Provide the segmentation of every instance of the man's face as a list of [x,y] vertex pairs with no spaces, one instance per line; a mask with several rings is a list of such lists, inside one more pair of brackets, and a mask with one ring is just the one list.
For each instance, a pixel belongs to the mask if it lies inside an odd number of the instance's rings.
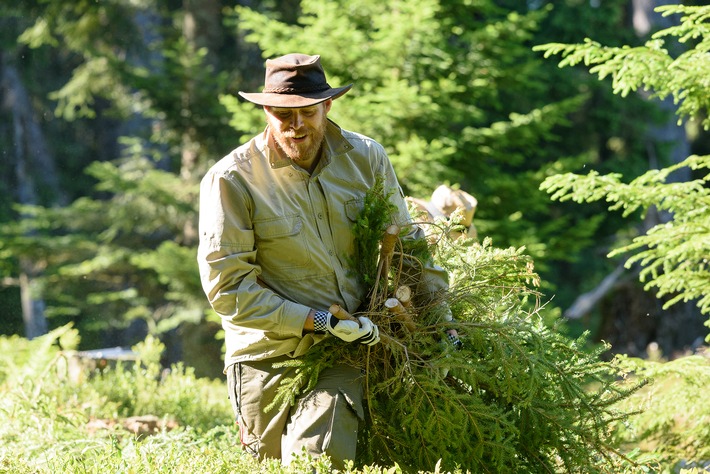
[[326,117],[332,103],[331,99],[312,106],[299,108],[265,107],[266,117],[275,141],[292,161],[307,169],[310,168],[317,156],[323,140],[327,121]]

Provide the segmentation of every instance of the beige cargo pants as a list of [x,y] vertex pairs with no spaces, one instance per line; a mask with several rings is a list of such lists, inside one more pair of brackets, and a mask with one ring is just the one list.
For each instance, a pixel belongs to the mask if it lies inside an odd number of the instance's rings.
[[305,451],[315,458],[326,453],[331,459],[334,468],[343,470],[345,460],[355,460],[358,424],[364,419],[363,404],[363,376],[360,370],[348,366],[340,365],[325,369],[321,374],[315,387],[297,398],[294,405],[281,410],[277,407],[265,413],[265,409],[273,400],[281,380],[293,376],[295,368],[273,368],[274,363],[284,359],[273,359],[264,361],[237,363],[227,368],[229,397],[240,428],[240,437],[244,449],[259,459],[270,458],[280,459],[287,466],[294,455]]

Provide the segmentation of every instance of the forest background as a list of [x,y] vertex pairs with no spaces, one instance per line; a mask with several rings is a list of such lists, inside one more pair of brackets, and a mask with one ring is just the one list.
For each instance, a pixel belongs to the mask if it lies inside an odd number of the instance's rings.
[[[202,295],[195,265],[197,182],[211,164],[263,128],[263,112],[236,99],[237,90],[257,90],[262,86],[264,58],[295,51],[321,54],[332,85],[355,83],[354,90],[336,102],[331,115],[341,126],[373,136],[387,148],[407,195],[426,199],[442,183],[466,190],[479,200],[474,221],[479,238],[501,249],[525,249],[540,276],[541,307],[535,309],[549,326],[539,333],[560,332],[574,349],[577,336],[588,330],[591,358],[610,343],[605,359],[621,354],[646,359],[614,361],[658,382],[626,403],[632,408],[652,400],[652,406],[620,434],[624,452],[650,452],[671,467],[707,466],[707,400],[702,398],[709,360],[703,353],[710,302],[707,269],[709,134],[708,8],[692,16],[664,14],[655,1],[367,1],[110,1],[57,2],[40,0],[0,6],[0,348],[0,380],[9,397],[0,405],[8,451],[0,453],[0,467],[25,468],[38,452],[67,472],[90,461],[83,443],[92,444],[97,466],[105,466],[106,455],[135,473],[135,453],[152,445],[126,446],[86,437],[98,417],[160,412],[185,426],[166,455],[184,469],[183,456],[213,453],[198,446],[233,445],[235,433],[222,397],[220,324]],[[71,383],[47,384],[63,349],[96,349],[116,346],[137,348],[144,366],[92,379],[80,396]],[[209,456],[205,463],[217,462],[233,472],[233,459]],[[164,459],[148,456],[142,461],[165,467]]]
[[[260,90],[264,58],[295,51],[320,54],[332,84],[355,83],[353,91],[336,103],[331,117],[342,126],[374,137],[387,148],[407,195],[426,199],[440,183],[462,188],[479,200],[474,222],[479,236],[491,238],[496,247],[525,247],[542,279],[546,317],[573,337],[588,329],[594,341],[608,341],[613,352],[645,357],[649,350],[672,357],[701,345],[707,330],[695,301],[668,306],[639,282],[639,264],[624,268],[625,254],[608,259],[606,254],[668,218],[667,213],[609,211],[603,202],[584,205],[554,201],[539,187],[547,177],[568,172],[620,173],[626,180],[710,150],[710,135],[701,127],[702,115],[679,121],[673,99],[649,99],[649,93],[615,94],[608,79],[601,81],[584,67],[561,68],[532,47],[548,43],[582,43],[586,37],[608,46],[641,45],[656,31],[673,25],[678,16],[662,16],[651,1],[450,1],[388,2],[185,1],[79,2],[23,1],[0,10],[0,151],[0,223],[5,223],[0,251],[2,334],[34,337],[71,321],[81,332],[81,349],[133,345],[149,333],[160,337],[167,346],[166,362],[183,361],[211,378],[221,374],[219,326],[201,291],[195,265],[197,185],[207,167],[264,127],[260,110],[235,99],[237,90]],[[670,180],[688,181],[692,176],[688,168],[674,173]],[[677,54],[689,47],[676,42]]]

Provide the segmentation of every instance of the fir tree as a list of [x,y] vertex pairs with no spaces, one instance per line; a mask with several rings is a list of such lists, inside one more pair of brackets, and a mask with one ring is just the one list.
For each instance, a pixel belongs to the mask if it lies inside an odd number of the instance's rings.
[[[710,156],[690,156],[682,162],[662,169],[649,171],[625,184],[620,173],[602,175],[594,171],[584,175],[569,173],[549,177],[540,186],[558,200],[580,202],[607,201],[611,210],[623,209],[625,217],[639,210],[645,212],[653,207],[671,214],[672,220],[656,225],[627,245],[620,246],[611,252],[610,256],[628,253],[634,254],[626,261],[627,268],[636,263],[641,264],[640,278],[647,290],[655,290],[658,297],[669,296],[664,308],[680,301],[696,301],[702,313],[710,315],[710,270],[707,259],[710,236],[710,174],[706,171],[710,166]],[[659,31],[642,47],[606,47],[590,40],[577,45],[550,44],[538,47],[547,57],[557,53],[563,56],[560,66],[586,65],[601,78],[611,76],[614,93],[624,95],[644,88],[655,98],[673,97],[678,106],[679,120],[690,117],[700,121],[705,130],[710,130],[710,25],[710,7],[664,6],[656,9],[666,15],[681,14],[680,25]],[[670,173],[685,167],[690,168],[698,178],[685,182],[668,182]],[[671,38],[689,47],[674,58],[667,43]]]

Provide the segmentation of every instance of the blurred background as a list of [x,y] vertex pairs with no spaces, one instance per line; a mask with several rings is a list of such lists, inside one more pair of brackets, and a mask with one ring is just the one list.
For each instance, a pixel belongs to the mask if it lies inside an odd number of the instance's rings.
[[[588,39],[608,46],[643,45],[658,30],[673,26],[679,19],[654,11],[661,4],[701,5],[705,2],[662,2],[647,0],[433,0],[231,1],[209,0],[24,0],[0,6],[0,334],[33,338],[71,322],[80,332],[82,350],[131,346],[151,334],[166,344],[165,363],[183,361],[201,376],[219,377],[223,369],[220,325],[200,288],[196,265],[198,183],[209,166],[264,128],[262,110],[236,99],[237,90],[258,91],[263,83],[265,58],[293,52],[320,54],[331,86],[355,83],[351,92],[335,102],[330,117],[344,128],[370,135],[386,147],[407,195],[426,201],[442,183],[466,192],[477,200],[473,222],[479,239],[490,238],[496,247],[525,247],[542,279],[545,319],[573,337],[590,330],[592,342],[608,341],[612,354],[673,358],[702,346],[708,329],[694,300],[663,309],[664,301],[639,283],[639,267],[624,268],[624,257],[607,258],[609,252],[671,217],[653,210],[625,217],[601,203],[584,204],[552,201],[539,185],[546,177],[566,172],[621,173],[627,182],[649,170],[668,166],[694,154],[710,154],[710,134],[699,125],[702,117],[678,121],[675,102],[650,98],[647,92],[614,95],[610,78],[601,80],[583,67],[558,67],[559,58],[546,58],[532,47],[550,43],[581,43]],[[673,42],[669,53],[679,54],[691,45]],[[680,182],[694,178],[689,170],[670,177]]]

